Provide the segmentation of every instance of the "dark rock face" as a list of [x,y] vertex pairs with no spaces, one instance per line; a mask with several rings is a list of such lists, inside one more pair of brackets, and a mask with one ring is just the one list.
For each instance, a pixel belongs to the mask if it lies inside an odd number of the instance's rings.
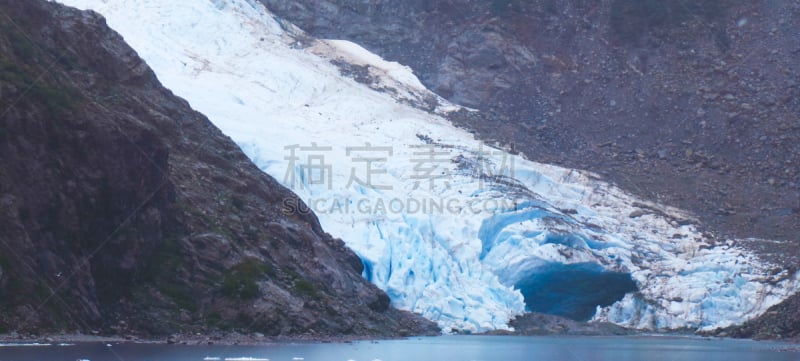
[[[472,131],[477,138],[524,153],[530,159],[593,171],[639,196],[694,212],[704,228],[724,237],[777,239],[785,242],[748,241],[741,245],[793,271],[800,260],[800,128],[800,68],[796,67],[800,49],[800,3],[767,1],[737,2],[723,0],[701,1],[602,0],[482,1],[453,0],[400,2],[356,0],[261,0],[269,9],[318,37],[352,40],[389,59],[411,66],[425,85],[451,101],[483,110],[482,114],[463,112],[452,115],[451,121]],[[774,319],[795,320],[799,314],[795,297],[751,325],[769,325]],[[769,330],[768,335],[793,335],[789,331]],[[757,326],[750,327],[743,335],[753,335]]]
[[[594,336],[599,335],[636,335],[639,331],[624,328],[613,324],[601,322],[580,322],[554,315],[531,312],[520,316],[510,321],[509,325],[515,329],[514,334],[527,335],[590,335]],[[500,334],[506,333],[504,331],[494,332]]]
[[98,15],[39,0],[18,1],[0,0],[0,68],[0,331],[40,332],[67,331],[155,334],[231,330],[277,335],[364,335],[387,336],[438,332],[433,323],[389,307],[387,295],[360,277],[362,263],[342,242],[323,232],[314,214],[284,214],[281,204],[288,199],[299,204],[297,197],[255,167],[232,141],[186,103],[161,86],[151,70]]

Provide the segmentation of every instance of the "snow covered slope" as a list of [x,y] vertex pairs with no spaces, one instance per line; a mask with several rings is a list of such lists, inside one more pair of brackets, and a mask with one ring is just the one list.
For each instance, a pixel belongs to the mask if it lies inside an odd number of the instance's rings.
[[[303,197],[329,233],[341,238],[364,259],[365,276],[389,294],[395,306],[418,312],[447,328],[477,331],[507,328],[507,320],[533,306],[564,311],[556,300],[564,290],[549,291],[544,274],[575,284],[567,293],[593,289],[567,275],[609,283],[607,289],[614,289],[619,275],[630,276],[639,291],[625,290],[607,305],[593,310],[591,318],[641,328],[710,328],[737,323],[761,313],[799,288],[796,275],[776,271],[741,249],[704,238],[680,211],[638,200],[586,173],[532,162],[480,143],[436,114],[456,108],[427,91],[407,67],[385,61],[350,42],[312,40],[290,24],[276,19],[255,0],[60,0],[67,5],[96,10],[132,45],[156,72],[162,82],[202,112],[242,147],[255,163]],[[296,204],[286,204],[287,211],[304,211]]]

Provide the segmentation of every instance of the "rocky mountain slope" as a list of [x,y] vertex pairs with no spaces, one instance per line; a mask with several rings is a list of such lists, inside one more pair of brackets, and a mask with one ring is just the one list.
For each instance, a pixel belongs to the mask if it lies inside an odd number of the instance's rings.
[[433,324],[414,315],[391,308],[387,295],[361,277],[362,263],[343,243],[324,232],[313,214],[282,214],[283,201],[301,202],[292,193],[255,167],[233,142],[185,102],[160,85],[153,72],[98,15],[41,0],[19,1],[1,0],[0,9],[0,215],[0,332],[44,332],[65,331],[156,334],[232,330],[278,335],[390,335],[438,332]]
[[[478,1],[457,0],[392,2],[351,0],[287,1],[262,0],[269,8],[317,37],[350,39],[387,58],[411,66],[425,85],[449,100],[483,110],[479,114],[464,112],[450,118],[453,122],[472,131],[478,138],[525,154],[528,158],[592,171],[642,197],[686,209],[698,217],[701,226],[718,237],[765,238],[773,241],[745,241],[740,244],[793,272],[797,271],[800,222],[800,73],[795,63],[800,50],[800,6],[795,2],[672,1],[605,0],[598,2],[571,0],[518,1],[512,0]],[[796,296],[770,315],[796,314]]]

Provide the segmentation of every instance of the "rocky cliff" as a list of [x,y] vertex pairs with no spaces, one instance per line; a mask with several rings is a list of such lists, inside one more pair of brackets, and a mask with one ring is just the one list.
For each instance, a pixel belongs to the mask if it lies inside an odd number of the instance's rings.
[[364,335],[383,336],[437,332],[433,323],[390,307],[388,296],[362,278],[362,262],[338,240],[323,232],[314,214],[283,214],[282,203],[302,201],[252,164],[237,146],[200,114],[159,84],[153,72],[96,13],[79,11],[42,0],[18,1],[0,0],[0,228],[0,332],[98,331],[102,333],[139,333],[145,335],[231,330],[278,335]]

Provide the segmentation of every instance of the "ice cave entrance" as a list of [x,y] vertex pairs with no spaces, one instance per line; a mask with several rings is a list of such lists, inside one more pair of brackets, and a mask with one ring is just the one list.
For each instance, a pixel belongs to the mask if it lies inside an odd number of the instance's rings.
[[516,283],[515,287],[521,291],[528,311],[556,315],[579,321],[587,321],[595,314],[597,305],[608,306],[623,298],[626,293],[638,291],[637,285],[628,273],[610,272],[599,265],[590,263],[572,264],[564,264],[556,263],[537,268],[531,272],[529,276]]

